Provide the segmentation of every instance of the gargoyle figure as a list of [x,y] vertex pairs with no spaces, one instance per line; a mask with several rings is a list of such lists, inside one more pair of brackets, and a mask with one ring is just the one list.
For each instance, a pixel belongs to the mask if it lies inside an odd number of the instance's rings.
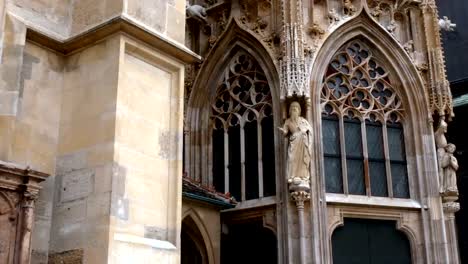
[[197,5],[190,5],[190,4],[187,0],[186,5],[186,14],[187,18],[193,18],[201,22],[206,23],[207,23],[206,16],[207,16],[206,11],[206,10],[203,6]]
[[447,31],[454,31],[456,26],[456,24],[451,22],[451,20],[449,20],[447,16],[443,16],[443,19],[439,19],[439,22],[438,22],[441,29]]

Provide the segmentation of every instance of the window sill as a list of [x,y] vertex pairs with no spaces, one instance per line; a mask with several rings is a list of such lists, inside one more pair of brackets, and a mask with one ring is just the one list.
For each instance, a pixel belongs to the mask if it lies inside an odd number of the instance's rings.
[[385,207],[399,208],[416,209],[421,209],[422,207],[420,203],[414,200],[410,199],[393,198],[381,197],[372,197],[356,195],[346,195],[342,194],[326,193],[326,202],[332,204],[337,204],[360,205],[372,206]]

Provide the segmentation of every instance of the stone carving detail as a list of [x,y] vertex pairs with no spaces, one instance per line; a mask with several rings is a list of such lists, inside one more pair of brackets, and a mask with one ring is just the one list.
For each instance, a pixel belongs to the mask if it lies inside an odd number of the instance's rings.
[[445,148],[445,152],[441,159],[441,164],[443,176],[443,191],[444,195],[449,196],[458,196],[458,190],[457,185],[456,172],[458,169],[458,160],[454,157],[454,153],[456,148],[454,144],[449,143]]
[[310,63],[313,51],[307,49],[303,40],[303,33],[302,25],[298,24],[290,25],[285,25],[284,27],[282,49],[283,47],[283,56],[280,62],[281,93],[281,99],[288,98],[293,96],[297,96],[309,98],[310,96],[309,73]]
[[304,118],[300,116],[301,112],[301,106],[296,100],[290,104],[289,113],[290,117],[285,122],[283,126],[278,129],[286,136],[288,136],[287,171],[288,182],[290,185],[290,190],[295,191],[309,191],[310,175],[310,168],[312,148],[312,129],[308,121]]
[[340,17],[338,13],[337,14],[336,9],[332,8],[329,12],[327,16],[329,20],[329,24],[331,25],[336,23],[340,21]]
[[399,122],[403,112],[401,101],[397,95],[388,79],[388,74],[384,67],[374,58],[370,50],[360,41],[353,41],[347,45],[343,50],[336,55],[330,64],[330,74],[326,78],[322,92],[322,102],[324,114],[330,115],[337,114],[341,116],[352,115],[361,115],[365,119],[379,120],[382,122]]
[[456,24],[451,22],[451,21],[447,16],[443,16],[443,18],[438,20],[440,21],[438,22],[441,29],[445,31],[455,31],[456,26],[457,26]]
[[456,172],[458,169],[458,164],[457,160],[454,156],[455,149],[455,145],[447,142],[445,135],[447,131],[447,124],[444,119],[441,119],[435,132],[435,138],[439,168],[439,184],[440,193],[444,196],[449,196],[458,197],[458,191],[456,179]]
[[202,22],[203,23],[207,23],[206,16],[207,16],[205,8],[199,5],[193,4],[195,5],[190,5],[188,1],[187,0],[186,7],[186,14],[188,18],[194,18],[198,21]]
[[352,0],[343,0],[343,4],[344,12],[345,15],[350,16],[354,15],[356,11],[356,8],[351,1]]
[[432,113],[442,118],[448,116],[449,121],[453,114],[452,97],[444,66],[445,62],[440,35],[440,29],[438,21],[438,15],[437,8],[434,0],[430,0],[420,4],[423,16],[427,19],[424,19],[424,23],[425,37],[427,44],[429,67],[428,73],[429,98],[430,108]]

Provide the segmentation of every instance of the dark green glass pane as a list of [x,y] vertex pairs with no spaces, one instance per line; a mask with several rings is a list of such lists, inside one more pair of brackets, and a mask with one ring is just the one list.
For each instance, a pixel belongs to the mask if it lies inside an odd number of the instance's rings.
[[350,194],[361,195],[366,195],[364,177],[363,165],[363,161],[359,160],[347,159],[347,167],[348,190]]
[[362,143],[361,128],[361,124],[357,122],[345,122],[344,125],[345,132],[346,154],[348,156],[358,157],[362,157]]
[[275,176],[275,150],[273,126],[273,116],[269,116],[262,120],[262,142],[263,172],[264,194],[265,197],[275,195],[276,191]]
[[330,193],[343,193],[343,185],[341,169],[341,159],[339,158],[329,157],[325,157],[324,161],[325,169],[325,173],[326,191]]
[[333,154],[338,155],[340,154],[339,135],[339,125],[338,120],[322,119],[322,136],[324,149],[324,153],[327,154]]
[[371,191],[371,195],[374,196],[387,197],[388,195],[387,186],[387,182],[385,166],[385,162],[369,162],[370,175]]
[[408,179],[406,165],[407,164],[391,163],[392,184],[393,190],[393,194],[395,198],[410,198],[409,191]]
[[405,153],[404,142],[403,131],[401,127],[387,127],[389,149],[390,159],[396,161],[402,161],[402,162],[406,160]]
[[231,126],[228,131],[229,145],[229,162],[228,166],[229,170],[229,190],[228,190],[232,196],[234,196],[237,201],[241,201],[241,163],[240,156],[241,158],[240,139],[240,126],[239,125],[235,126]]
[[212,133],[212,144],[213,148],[212,152],[213,168],[212,166],[213,179],[213,183],[215,188],[218,192],[225,193],[224,186],[225,169],[224,160],[224,129],[215,129]]
[[380,159],[384,159],[383,137],[382,132],[382,126],[366,124],[366,131],[368,152],[368,156],[369,158]]
[[256,120],[251,122],[247,122],[244,126],[245,144],[245,184],[246,198],[247,200],[256,199],[259,197],[259,190],[258,179],[259,181],[258,172],[258,148],[257,150],[258,143],[257,124]]

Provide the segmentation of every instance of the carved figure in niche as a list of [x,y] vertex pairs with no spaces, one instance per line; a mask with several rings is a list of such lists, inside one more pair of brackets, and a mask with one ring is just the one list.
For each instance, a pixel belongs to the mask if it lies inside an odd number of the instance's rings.
[[289,140],[287,158],[287,170],[288,182],[294,185],[301,185],[306,184],[308,185],[310,177],[311,147],[311,142],[312,138],[311,133],[312,129],[308,121],[304,118],[300,116],[301,112],[300,104],[296,101],[295,101],[290,104],[289,111],[289,117],[284,123],[283,127],[279,127],[279,129]]
[[458,192],[456,176],[456,172],[459,166],[457,160],[453,155],[456,149],[454,144],[449,143],[445,148],[445,151],[441,160],[441,164],[443,175],[443,194],[447,196],[458,196]]
[[199,5],[190,5],[190,4],[187,0],[186,5],[186,14],[187,18],[193,18],[200,22],[205,23],[207,23],[206,16],[207,16],[205,8]]
[[393,35],[394,35],[397,27],[397,24],[395,20],[391,20],[388,26],[386,27],[388,32]]
[[328,15],[329,23],[332,24],[333,24],[339,21],[340,19],[340,17],[334,8],[333,8],[329,11]]
[[344,8],[344,14],[350,16],[352,16],[356,11],[356,7],[352,4],[351,0],[344,0],[343,4]]
[[412,59],[415,59],[413,58],[414,52],[414,44],[413,40],[409,40],[408,42],[403,45],[405,46],[403,46],[405,50]]

